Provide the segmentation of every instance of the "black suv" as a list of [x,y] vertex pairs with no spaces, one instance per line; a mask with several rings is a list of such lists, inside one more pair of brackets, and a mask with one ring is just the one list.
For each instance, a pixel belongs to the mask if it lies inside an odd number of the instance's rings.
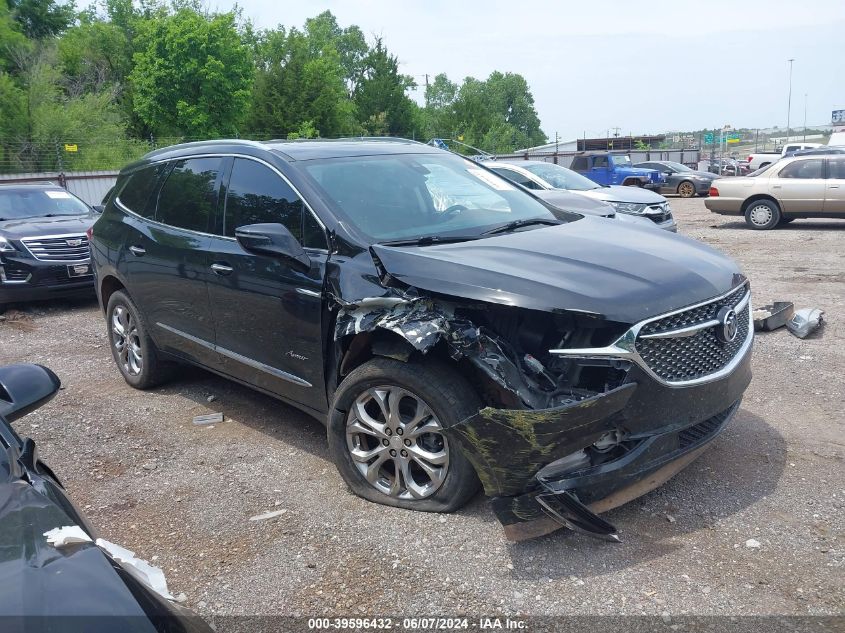
[[466,502],[482,484],[510,538],[527,538],[564,525],[599,537],[614,538],[616,529],[595,514],[644,493],[690,462],[732,417],[750,380],[752,327],[749,284],[733,261],[703,244],[665,232],[569,213],[549,206],[480,165],[443,150],[408,141],[349,140],[293,142],[216,141],[181,145],[154,152],[123,170],[91,240],[97,290],[106,316],[113,356],[127,383],[142,390],[161,382],[172,362],[190,362],[282,399],[326,422],[331,455],[351,490],[372,501],[419,510],[452,511]]
[[51,185],[0,185],[0,310],[7,303],[82,294],[93,295],[93,282],[86,231],[92,226],[97,216],[86,204],[59,186]]

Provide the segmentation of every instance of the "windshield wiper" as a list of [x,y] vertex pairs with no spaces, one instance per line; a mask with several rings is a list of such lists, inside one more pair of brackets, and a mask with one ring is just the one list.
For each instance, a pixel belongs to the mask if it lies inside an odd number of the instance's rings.
[[482,233],[482,235],[489,235],[512,231],[523,227],[537,224],[548,225],[558,225],[562,222],[555,220],[540,218],[533,218],[531,219],[527,219],[515,220],[488,230]]
[[478,239],[478,236],[471,235],[449,236],[441,236],[434,235],[430,236],[424,236],[412,238],[384,241],[378,242],[378,244],[389,246],[421,246],[468,241]]

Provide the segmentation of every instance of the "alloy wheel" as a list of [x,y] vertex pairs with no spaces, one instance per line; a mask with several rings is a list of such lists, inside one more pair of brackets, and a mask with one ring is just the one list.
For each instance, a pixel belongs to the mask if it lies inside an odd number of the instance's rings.
[[129,375],[140,375],[143,365],[140,338],[136,322],[130,311],[124,305],[117,305],[113,311],[111,321],[112,343],[117,353],[122,370]]
[[352,403],[346,421],[346,433],[347,447],[356,468],[371,485],[386,495],[401,499],[424,499],[434,494],[444,482],[449,468],[449,449],[447,439],[441,434],[442,426],[428,405],[416,395],[405,389],[395,386],[380,386],[366,390]]
[[681,197],[685,198],[689,198],[695,196],[695,189],[692,183],[688,182],[683,182],[679,187],[679,193]]
[[773,215],[772,209],[768,205],[764,205],[757,205],[751,208],[749,215],[750,221],[756,226],[764,226],[771,222]]

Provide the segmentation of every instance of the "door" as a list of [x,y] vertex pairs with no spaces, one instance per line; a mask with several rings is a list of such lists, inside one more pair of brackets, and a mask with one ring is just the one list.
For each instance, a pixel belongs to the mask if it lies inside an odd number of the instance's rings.
[[776,176],[770,179],[771,192],[781,204],[782,210],[788,213],[819,213],[823,211],[826,183],[824,176],[824,159],[820,158],[794,160],[780,169]]
[[831,156],[828,159],[828,175],[825,194],[824,209],[825,213],[845,214],[845,155]]
[[[323,282],[328,252],[325,231],[286,180],[264,163],[246,158],[234,158],[222,215],[206,263],[209,270],[209,297],[216,330],[216,345],[225,373],[268,391],[319,410],[326,410],[326,397],[324,385],[323,340],[321,327]],[[234,239],[236,227],[260,223],[282,223],[302,242],[311,261],[309,268],[285,258],[249,253]]]
[[615,178],[612,178],[609,159],[609,156],[597,156],[592,159],[592,166],[588,175],[590,179],[600,184],[614,184]]
[[213,349],[214,331],[207,291],[207,253],[211,238],[208,232],[216,209],[221,176],[221,157],[175,160],[163,184],[148,206],[152,220],[127,215],[128,231],[125,251],[127,279],[131,282],[130,293],[149,324],[154,341],[160,349],[212,367],[217,366],[217,357]]

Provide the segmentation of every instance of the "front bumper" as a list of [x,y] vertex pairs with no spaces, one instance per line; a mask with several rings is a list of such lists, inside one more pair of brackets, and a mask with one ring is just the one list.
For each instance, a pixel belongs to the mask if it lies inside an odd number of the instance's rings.
[[[92,294],[94,290],[93,277],[91,273],[90,260],[66,262],[43,261],[16,255],[5,255],[0,258],[0,303],[20,302]],[[73,267],[88,266],[88,274],[77,276],[70,275]]]
[[[679,388],[656,381],[637,365],[631,365],[625,383],[615,389],[565,406],[544,410],[502,410],[489,408],[444,431],[457,444],[476,469],[495,512],[510,539],[529,538],[565,526],[602,538],[615,538],[616,528],[597,516],[588,506],[604,511],[615,505],[601,503],[640,485],[637,497],[650,489],[646,481],[673,464],[682,463],[715,438],[733,416],[751,379],[749,347],[732,372],[718,380]],[[593,451],[595,444],[610,433],[624,439],[609,457]],[[632,498],[629,494],[620,504]]]

